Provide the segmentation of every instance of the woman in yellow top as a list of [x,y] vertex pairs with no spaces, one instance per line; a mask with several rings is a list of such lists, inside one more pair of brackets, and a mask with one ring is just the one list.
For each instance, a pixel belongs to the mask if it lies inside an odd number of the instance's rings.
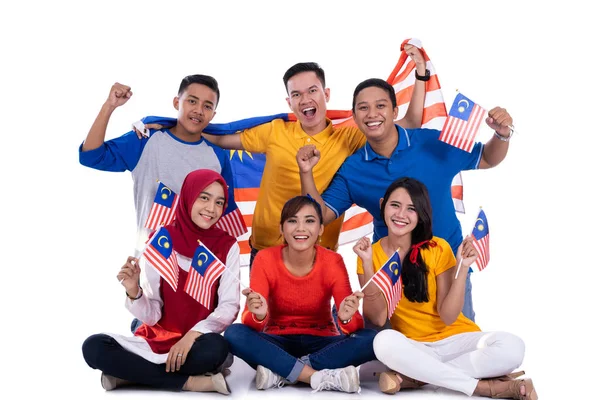
[[[398,248],[403,265],[401,275],[403,287],[402,297],[390,320],[392,328],[381,331],[374,340],[374,351],[378,359],[394,372],[381,373],[379,384],[383,392],[393,394],[402,388],[414,388],[429,383],[468,394],[497,398],[538,399],[531,379],[516,379],[522,372],[506,375],[521,365],[526,347],[520,337],[504,332],[481,332],[480,328],[462,314],[466,279],[470,265],[476,260],[477,254],[470,236],[461,244],[457,253],[462,260],[462,265],[455,280],[457,262],[447,241],[432,235],[431,207],[427,189],[421,182],[411,178],[400,178],[389,186],[381,203],[381,215],[388,228],[388,235],[373,245],[365,237],[353,247],[358,259],[359,282],[364,285]],[[369,320],[379,326],[384,326],[388,314],[386,301],[378,287],[370,284],[365,289],[363,312]]]

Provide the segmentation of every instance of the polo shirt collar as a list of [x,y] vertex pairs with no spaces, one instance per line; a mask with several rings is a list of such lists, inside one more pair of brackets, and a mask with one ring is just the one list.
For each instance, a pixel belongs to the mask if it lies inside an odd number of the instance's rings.
[[[410,147],[410,139],[408,133],[406,129],[396,124],[396,128],[398,133],[398,143],[395,149],[393,154],[397,154],[397,153]],[[368,141],[367,142],[364,149],[364,157],[365,161],[368,161],[376,159],[387,159],[387,158],[378,154],[373,150]]]
[[294,125],[294,138],[299,139],[304,139],[309,137],[316,142],[320,144],[324,144],[327,140],[333,133],[333,126],[331,120],[327,118],[327,125],[325,129],[318,133],[312,136],[309,135],[303,130],[299,121],[296,121]]

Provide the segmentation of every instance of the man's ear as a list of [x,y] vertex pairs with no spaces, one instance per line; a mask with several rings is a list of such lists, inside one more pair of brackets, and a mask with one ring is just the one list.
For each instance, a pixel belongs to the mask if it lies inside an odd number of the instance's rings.
[[175,109],[179,111],[179,97],[177,96],[175,97],[174,97],[173,101],[173,105]]
[[380,198],[379,203],[379,208],[381,209],[383,201],[383,198]]
[[395,107],[394,110],[393,116],[394,114],[393,120],[396,121],[398,116],[399,108],[397,107]]
[[290,102],[290,98],[288,97],[286,97],[286,101],[290,109],[291,111],[292,109],[292,107]]
[[208,121],[210,123],[214,117],[217,113],[215,110],[212,115]]
[[329,88],[325,88],[324,90],[325,98],[326,102],[328,102],[330,98],[330,90]]

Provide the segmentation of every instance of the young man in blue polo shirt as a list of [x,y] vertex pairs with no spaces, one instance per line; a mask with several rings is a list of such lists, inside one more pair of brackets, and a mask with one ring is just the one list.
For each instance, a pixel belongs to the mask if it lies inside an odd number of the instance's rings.
[[[300,171],[303,194],[310,194],[322,204],[325,224],[335,219],[354,204],[367,209],[374,218],[374,242],[387,235],[387,228],[380,215],[380,201],[389,185],[397,178],[405,176],[417,179],[424,183],[428,188],[433,210],[433,234],[448,241],[455,253],[462,240],[462,229],[456,216],[451,194],[451,183],[454,176],[464,170],[491,168],[499,164],[507,155],[512,119],[505,109],[497,107],[489,111],[486,122],[496,133],[486,144],[476,143],[471,154],[438,140],[441,131],[429,129],[405,129],[394,124],[398,111],[393,87],[381,79],[369,79],[356,86],[353,98],[353,114],[355,122],[367,138],[367,144],[345,160],[327,189],[320,195],[315,187],[311,169],[319,162],[320,154],[314,146],[306,146],[300,149],[297,156]],[[474,321],[470,279],[468,279],[463,314]]]

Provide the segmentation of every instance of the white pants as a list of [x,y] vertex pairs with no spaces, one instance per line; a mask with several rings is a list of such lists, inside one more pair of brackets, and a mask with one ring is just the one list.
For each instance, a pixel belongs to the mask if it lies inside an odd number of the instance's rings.
[[438,386],[461,392],[471,396],[475,389],[479,378],[488,378],[508,374],[521,365],[524,357],[525,346],[523,341],[518,337],[512,334],[503,332],[474,332],[458,334],[436,342],[419,342],[407,338],[401,333],[390,329],[378,333],[374,340],[374,351],[378,359],[388,367],[411,378]]

